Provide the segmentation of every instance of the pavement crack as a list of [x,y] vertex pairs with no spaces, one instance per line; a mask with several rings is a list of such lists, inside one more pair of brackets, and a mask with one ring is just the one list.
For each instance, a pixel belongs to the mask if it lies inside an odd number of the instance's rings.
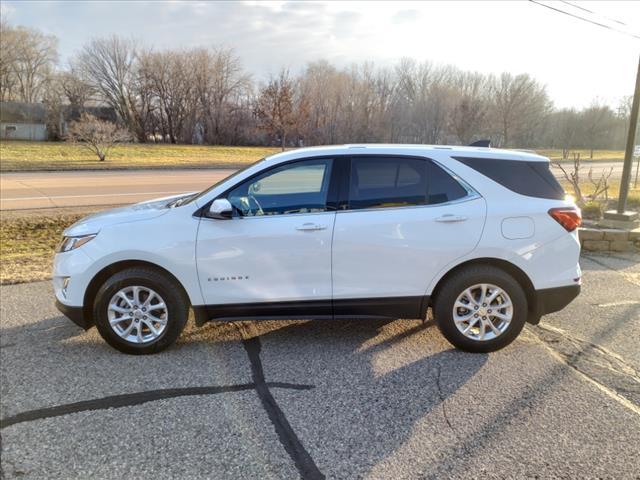
[[449,417],[446,405],[446,396],[443,391],[441,382],[442,366],[439,362],[437,364],[436,384],[442,410],[443,416],[447,425],[463,448],[466,454],[467,452],[467,445],[461,441],[460,437],[457,431],[454,427]]
[[[136,406],[149,402],[181,397],[207,395],[252,390],[256,388],[256,384],[250,383],[218,386],[206,386],[153,390],[110,396],[22,412],[15,415],[0,419],[0,429],[25,422],[61,416],[70,414],[83,412]],[[311,385],[300,385],[281,382],[265,383],[266,388],[270,387],[300,390],[313,389]]]
[[283,447],[294,463],[302,479],[308,480],[324,479],[325,475],[321,472],[291,426],[282,410],[271,393],[265,378],[264,370],[260,356],[261,344],[259,336],[248,331],[245,325],[237,325],[242,337],[242,343],[249,358],[254,385],[259,398],[270,420]]
[[17,184],[18,183],[22,185],[28,189],[32,189],[39,193],[49,202],[53,205],[53,207],[57,208],[59,206],[49,197],[51,196],[45,193],[45,192],[38,188],[30,185],[24,181],[20,180],[17,180]]
[[563,330],[546,324],[539,324],[535,326],[529,326],[528,330],[558,358],[564,363],[575,370],[615,398],[636,413],[640,414],[640,372],[618,355],[601,346],[574,336]]

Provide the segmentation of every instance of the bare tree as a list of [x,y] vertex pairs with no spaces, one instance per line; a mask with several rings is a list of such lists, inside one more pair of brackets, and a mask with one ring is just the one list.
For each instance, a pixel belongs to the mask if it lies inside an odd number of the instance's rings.
[[261,122],[261,128],[270,133],[275,134],[278,138],[282,149],[284,152],[288,133],[297,125],[300,120],[306,116],[306,107],[302,105],[295,105],[295,101],[294,83],[290,77],[288,71],[282,70],[278,77],[272,78],[269,82],[261,91],[256,103],[254,110],[255,114]]
[[229,133],[226,129],[226,120],[233,116],[238,103],[243,103],[250,89],[250,77],[243,71],[240,61],[230,49],[197,49],[193,54],[194,87],[199,106],[205,119],[205,136],[213,143],[222,143]]
[[128,142],[131,138],[130,133],[126,130],[120,128],[114,123],[101,120],[92,115],[87,113],[83,113],[79,121],[72,122],[69,127],[66,137],[68,141],[75,143],[84,147],[96,155],[100,161],[104,161],[112,148],[117,143]]
[[17,31],[3,19],[0,22],[0,101],[7,101],[13,99],[16,87],[16,80],[14,70],[14,66],[18,60],[18,36]]
[[584,194],[582,182],[580,178],[582,166],[580,153],[573,153],[573,160],[572,169],[567,169],[559,162],[552,162],[552,166],[561,170],[562,174],[572,187],[576,201],[579,205],[583,205],[588,201],[596,201],[603,193],[605,197],[605,201],[608,200],[608,194],[609,186],[608,182],[613,172],[613,166],[607,171],[602,171],[596,181],[593,176],[593,167],[590,168],[587,175],[589,181],[593,187],[593,191],[589,194]]
[[12,27],[3,20],[0,25],[0,97],[4,100],[15,100],[32,103],[41,100],[45,89],[57,61],[57,37],[46,35],[37,30],[20,27]]
[[[43,83],[25,89],[16,74],[20,64],[19,53],[25,29],[15,28],[4,22],[0,24],[0,100],[20,100],[28,90],[27,98],[45,101],[50,110],[51,132],[60,111],[76,119],[87,103],[111,106],[121,123],[141,141],[153,140],[223,144],[257,144],[264,141],[263,130],[278,138],[282,147],[295,134],[309,144],[352,142],[445,143],[460,142],[466,144],[477,138],[491,138],[494,145],[525,148],[554,147],[563,149],[563,160],[573,148],[619,148],[624,142],[627,102],[623,102],[616,113],[608,107],[597,104],[581,111],[569,110],[553,111],[545,87],[527,74],[514,75],[507,73],[495,77],[405,58],[393,68],[380,68],[370,62],[338,68],[325,61],[312,63],[299,75],[281,74],[259,90],[231,50],[222,48],[143,51],[132,42],[115,36],[90,41],[67,68],[51,76],[52,62],[40,70]],[[43,36],[31,35],[44,44]]]
[[152,102],[156,103],[163,137],[168,138],[171,143],[188,141],[190,135],[184,129],[189,116],[194,113],[195,95],[193,77],[193,65],[191,54],[186,51],[164,51],[162,52],[146,52],[140,55],[140,64],[139,69],[142,83],[147,86],[153,98]]
[[58,84],[61,91],[71,108],[73,117],[79,116],[88,102],[92,100],[96,94],[95,88],[84,78],[80,74],[77,66],[71,64],[68,69],[59,73],[57,77]]
[[480,134],[487,115],[488,103],[487,95],[488,85],[485,76],[475,73],[462,72],[457,75],[454,94],[456,97],[451,113],[451,128],[462,144],[465,145],[470,143],[474,137]]
[[517,145],[523,147],[530,143],[552,107],[545,88],[527,74],[522,74],[515,76],[509,73],[503,73],[494,83],[492,94],[493,111],[498,130],[501,136],[501,143],[505,146]]
[[610,107],[600,104],[596,99],[588,108],[582,112],[582,123],[584,127],[584,135],[585,145],[590,149],[590,158],[593,159],[593,152],[595,148],[603,148],[608,144],[608,140],[611,134],[611,129],[615,116]]
[[115,36],[107,38],[93,40],[83,48],[76,61],[86,81],[96,90],[103,101],[114,109],[118,116],[127,128],[137,136],[138,140],[143,142],[147,139],[143,121],[144,109],[139,107],[136,92],[137,83],[136,72],[136,48],[134,42]]

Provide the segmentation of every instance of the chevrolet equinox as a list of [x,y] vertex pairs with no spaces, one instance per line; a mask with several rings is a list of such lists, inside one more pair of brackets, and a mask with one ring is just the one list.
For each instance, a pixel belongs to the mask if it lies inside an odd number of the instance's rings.
[[120,351],[135,354],[155,353],[171,345],[180,336],[192,308],[197,326],[209,321],[260,319],[425,318],[429,307],[441,332],[452,345],[471,352],[491,352],[512,343],[527,322],[538,323],[542,315],[562,309],[579,294],[581,279],[578,233],[582,215],[549,170],[549,159],[534,154],[489,148],[410,145],[349,145],[294,150],[267,157],[201,192],[149,201],[92,215],[67,228],[55,255],[53,277],[57,308],[85,330],[95,325],[105,341]]

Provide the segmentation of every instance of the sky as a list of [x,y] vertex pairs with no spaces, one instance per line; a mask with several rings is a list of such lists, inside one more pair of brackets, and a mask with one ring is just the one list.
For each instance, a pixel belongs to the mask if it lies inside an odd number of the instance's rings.
[[[579,20],[529,1],[493,2],[369,2],[365,1],[299,2],[285,1],[191,2],[169,1],[160,2],[78,1],[60,2],[2,0],[0,14],[12,24],[33,27],[59,38],[60,61],[65,64],[90,38],[116,34],[133,38],[141,45],[159,49],[210,45],[230,47],[240,57],[245,68],[259,81],[284,68],[299,72],[308,62],[324,59],[340,67],[369,60],[380,66],[392,66],[403,56],[485,73],[529,73],[545,85],[556,107],[586,107],[595,99],[615,107],[623,96],[632,94],[640,49],[640,39]],[[539,1],[545,4],[640,36],[640,1]]]

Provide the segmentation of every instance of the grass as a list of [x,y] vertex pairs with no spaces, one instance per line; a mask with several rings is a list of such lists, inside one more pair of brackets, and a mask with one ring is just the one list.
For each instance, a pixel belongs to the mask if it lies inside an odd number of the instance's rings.
[[[568,157],[565,161],[573,162],[573,153],[579,153],[581,161],[588,162],[602,162],[623,161],[624,157],[624,150],[594,150],[593,155],[593,159],[590,158],[590,150],[578,149],[575,150],[571,149]],[[562,161],[562,149],[536,149],[535,152],[540,155],[547,157],[552,161]]]
[[[627,200],[627,209],[629,210],[640,211],[640,182],[637,189],[633,187],[633,180],[632,180]],[[615,208],[615,207],[619,193],[620,180],[613,180],[610,185],[608,194],[609,200],[609,205],[605,205],[605,209]],[[593,193],[594,187],[590,182],[586,181],[580,183],[581,190],[584,196],[586,196]],[[573,195],[573,190],[569,182],[562,180],[559,181],[567,193]],[[604,197],[600,199],[604,202]]]
[[60,239],[64,229],[79,219],[96,210],[95,208],[81,208],[67,209],[45,212],[40,210],[27,212],[3,212],[0,227],[0,284],[4,285],[50,279],[51,277],[52,261],[55,248]]
[[[94,154],[81,146],[63,142],[0,141],[0,172],[23,171],[90,170],[172,168],[238,168],[271,154],[276,153],[281,149],[272,147],[241,147],[155,144],[124,144],[115,146],[105,161],[101,163]],[[583,161],[622,161],[625,153],[621,150],[594,150],[594,159],[589,160],[589,150],[571,150],[580,153]],[[535,152],[555,160],[561,160],[562,151],[558,149],[542,149]]]
[[271,154],[279,152],[280,148],[266,147],[241,147],[155,144],[124,144],[115,146],[105,161],[101,163],[96,156],[82,146],[60,142],[0,141],[0,172],[22,171],[69,170],[148,169],[153,168],[238,168]]

